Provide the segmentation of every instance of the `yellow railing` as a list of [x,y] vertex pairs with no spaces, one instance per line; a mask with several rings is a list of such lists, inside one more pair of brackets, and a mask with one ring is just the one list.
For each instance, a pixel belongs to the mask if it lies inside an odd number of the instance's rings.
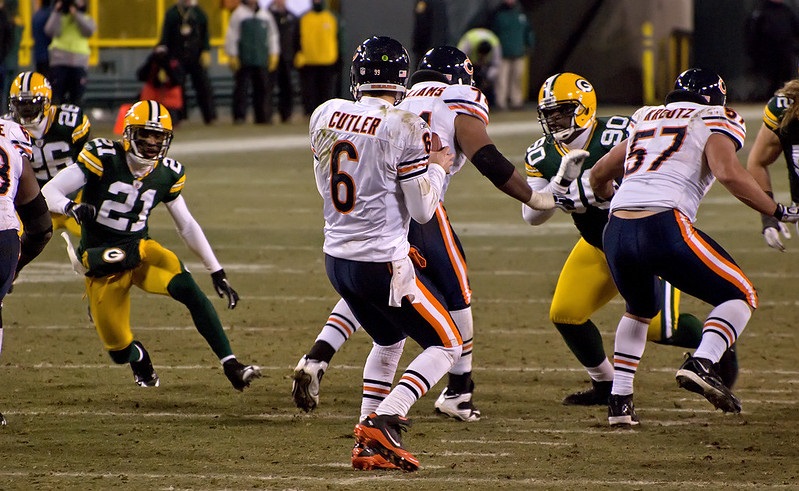
[[[161,28],[166,10],[174,4],[175,0],[99,0],[88,0],[88,14],[97,22],[98,28],[90,39],[90,65],[94,66],[99,63],[101,49],[112,48],[145,48],[154,47],[160,38]],[[211,35],[211,46],[218,49],[220,62],[225,62],[223,50],[224,35],[229,17],[229,11],[220,7],[220,0],[199,0],[200,5],[208,16]],[[19,5],[19,17],[23,25],[23,32],[20,45],[19,58],[19,66],[27,66],[32,64],[33,41],[31,20],[37,2],[33,0],[22,0]],[[135,12],[136,22],[132,23],[130,17]],[[126,27],[124,29],[114,29],[117,25]],[[143,19],[150,22],[139,23]]]

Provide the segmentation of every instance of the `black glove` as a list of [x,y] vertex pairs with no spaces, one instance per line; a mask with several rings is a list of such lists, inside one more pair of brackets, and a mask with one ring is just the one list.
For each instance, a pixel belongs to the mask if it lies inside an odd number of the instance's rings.
[[211,274],[213,285],[219,297],[226,296],[228,301],[228,309],[234,309],[240,297],[230,284],[223,269],[221,269]]
[[557,194],[553,194],[555,201],[555,206],[563,211],[570,212],[575,210],[575,204],[573,200],[569,198]]
[[795,206],[785,206],[779,202],[773,216],[778,220],[782,222],[786,222],[795,223],[799,222],[799,207]]
[[97,213],[95,206],[90,204],[82,203],[77,203],[71,200],[66,206],[64,210],[64,214],[75,219],[78,224],[82,224],[94,220]]

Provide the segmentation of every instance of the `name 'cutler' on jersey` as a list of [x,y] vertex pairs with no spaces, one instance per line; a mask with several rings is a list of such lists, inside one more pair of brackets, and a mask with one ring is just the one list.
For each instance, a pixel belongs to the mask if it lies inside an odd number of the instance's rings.
[[313,113],[310,123],[310,134],[317,188],[324,200],[325,238],[323,249],[325,253],[338,258],[372,262],[387,262],[407,257],[409,249],[407,234],[410,219],[399,184],[403,180],[418,178],[427,172],[429,148],[425,148],[425,141],[429,144],[430,134],[428,127],[417,115],[395,108],[383,100],[366,97],[357,102],[335,99],[326,102]]
[[640,108],[632,117],[630,136],[628,140],[624,176],[622,183],[611,203],[611,211],[619,209],[676,209],[694,221],[700,202],[715,180],[703,156],[705,145],[711,134],[718,133],[732,139],[737,152],[743,146],[746,132],[744,119],[733,110],[720,106],[710,106],[687,102],[679,102],[663,106],[648,106]]

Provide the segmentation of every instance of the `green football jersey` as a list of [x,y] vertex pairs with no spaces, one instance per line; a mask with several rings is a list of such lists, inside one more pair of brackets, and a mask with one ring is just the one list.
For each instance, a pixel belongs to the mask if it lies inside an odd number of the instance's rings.
[[87,181],[83,188],[82,202],[94,205],[98,212],[95,220],[82,225],[80,253],[88,247],[117,246],[139,239],[148,238],[148,220],[152,209],[160,203],[172,201],[180,195],[185,182],[184,167],[177,161],[170,158],[164,158],[145,176],[137,178],[132,174],[126,161],[125,152],[121,142],[100,138],[90,140],[77,159],[77,164],[86,176]]
[[[582,167],[583,173],[590,168],[615,145],[627,137],[628,126],[630,122],[629,118],[622,116],[598,117],[589,137],[586,150],[591,154],[586,159]],[[593,193],[586,193],[587,181],[578,178],[575,182],[579,195],[579,203],[576,203],[578,210],[570,215],[582,237],[590,244],[601,249],[602,245],[602,233],[608,218],[608,211],[595,206],[592,199]],[[525,166],[527,176],[542,178],[548,181],[557,174],[563,153],[551,138],[543,137],[532,144],[526,151]]]
[[40,186],[44,185],[62,169],[75,162],[84,145],[89,140],[90,124],[88,119],[79,106],[65,104],[51,107],[48,124],[41,138],[35,138],[32,134],[33,154],[32,166]]
[[784,96],[777,96],[771,97],[764,110],[763,123],[776,134],[780,141],[788,170],[791,198],[794,203],[799,202],[799,121],[795,120],[788,123],[784,129],[780,129],[780,125],[788,108],[793,104],[793,100]]

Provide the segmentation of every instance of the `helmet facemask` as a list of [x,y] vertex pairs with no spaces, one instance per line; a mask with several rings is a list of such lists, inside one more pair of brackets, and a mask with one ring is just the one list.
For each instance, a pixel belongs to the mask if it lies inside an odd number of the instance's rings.
[[581,103],[577,101],[572,100],[555,103],[551,105],[539,106],[538,110],[540,123],[546,136],[553,139],[557,142],[563,142],[567,143],[571,141],[585,129],[577,123],[577,117],[587,113],[588,109]]
[[157,127],[151,127],[140,125],[130,125],[125,128],[124,138],[129,145],[128,158],[128,162],[138,170],[146,170],[152,167],[159,161],[165,157],[169,148],[173,134],[172,131]]
[[9,108],[12,114],[14,121],[25,127],[32,127],[36,126],[44,120],[46,112],[49,110],[51,104],[49,98],[35,94],[12,96],[9,101]]

